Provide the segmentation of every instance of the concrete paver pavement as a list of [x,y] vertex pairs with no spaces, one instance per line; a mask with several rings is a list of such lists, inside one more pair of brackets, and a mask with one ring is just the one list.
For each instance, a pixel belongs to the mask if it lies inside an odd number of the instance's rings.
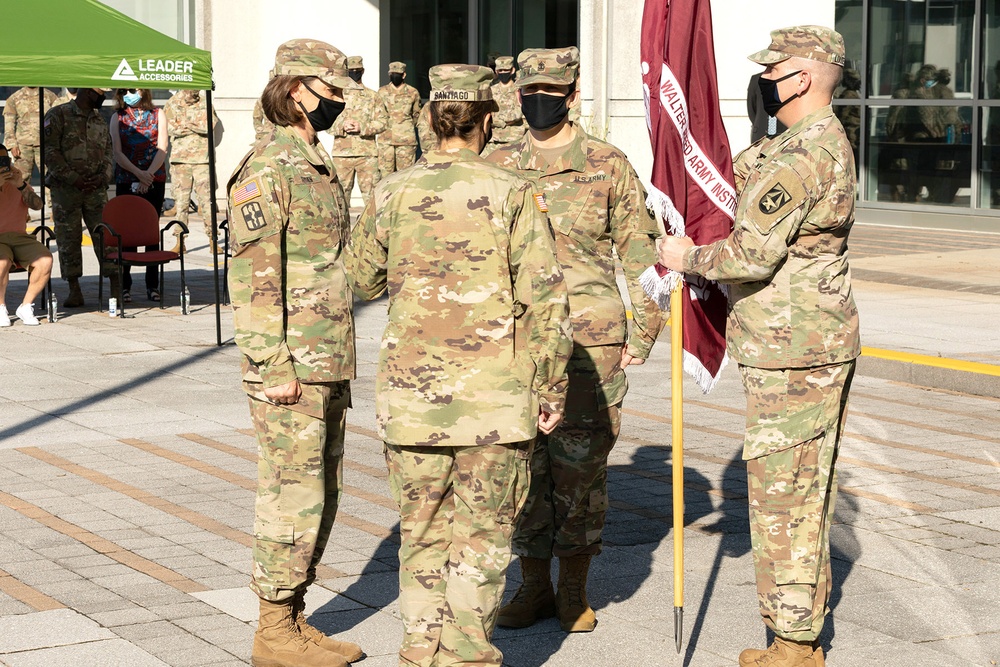
[[[165,311],[138,301],[126,321],[84,311],[69,312],[56,325],[14,326],[0,334],[0,665],[246,665],[257,606],[248,587],[257,454],[233,346],[216,347],[206,256],[195,232],[189,269],[195,308],[184,318],[171,294]],[[841,459],[841,492],[833,535],[835,590],[824,638],[830,666],[990,665],[1000,661],[1000,592],[1000,399],[897,382],[862,373],[856,382]],[[733,665],[740,650],[767,640],[757,616],[747,524],[745,468],[740,460],[744,402],[736,369],[728,368],[715,392],[704,397],[692,382],[685,382],[686,634],[682,655],[673,651],[669,338],[664,335],[648,364],[632,369],[621,438],[610,459],[609,482],[611,502],[604,553],[595,560],[590,597],[601,621],[595,633],[566,636],[552,619],[525,630],[496,632],[508,666],[638,664]],[[357,307],[359,365],[346,448],[344,501],[309,605],[324,631],[361,643],[369,654],[362,666],[393,666],[401,635],[396,598],[397,515],[389,495],[381,445],[374,433],[374,369],[384,315],[383,301]],[[857,290],[867,345],[997,364],[998,292],[970,271],[947,269],[949,252],[940,251],[942,267],[925,272],[893,258],[923,248],[878,255],[904,236],[893,230],[858,227]],[[976,236],[984,247],[954,251],[983,253],[973,264],[994,264],[1000,237]],[[958,305],[968,311],[965,319],[934,309]],[[933,335],[910,336],[917,319]],[[513,565],[507,588],[517,587],[520,569]],[[84,291],[92,301],[97,291],[91,278]],[[931,279],[977,287],[963,291]],[[15,275],[9,295],[24,288]],[[931,240],[946,248],[946,234]],[[225,338],[232,323],[224,313]],[[175,272],[167,285],[180,286]]]

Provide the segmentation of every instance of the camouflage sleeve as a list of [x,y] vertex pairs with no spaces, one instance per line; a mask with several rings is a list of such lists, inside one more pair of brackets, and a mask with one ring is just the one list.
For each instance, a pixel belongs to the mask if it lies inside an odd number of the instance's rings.
[[370,118],[365,118],[361,123],[360,135],[364,136],[369,136],[378,134],[385,131],[389,125],[389,116],[385,105],[380,97],[377,94],[372,96],[371,102],[372,106]]
[[279,386],[296,379],[292,358],[286,341],[283,245],[283,232],[286,226],[289,194],[285,183],[273,169],[265,167],[244,173],[232,186],[229,195],[229,216],[234,252],[230,267],[229,284],[234,315],[235,341],[241,351],[258,369],[265,387]]
[[660,233],[657,222],[645,206],[646,192],[634,170],[628,162],[624,160],[622,174],[616,180],[610,220],[611,233],[626,279],[626,283],[632,305],[633,323],[629,336],[627,352],[637,358],[646,359],[665,324],[664,312],[648,297],[640,284],[640,277],[645,270],[657,263],[658,259],[655,242]]
[[753,165],[759,152],[759,142],[753,144],[739,153],[733,161],[735,188],[736,192],[741,192],[745,186]]
[[50,91],[46,89],[44,98],[45,108],[46,112],[58,103],[58,96]]
[[412,101],[409,116],[415,125],[419,117],[422,106],[421,105],[419,93],[414,90],[412,94]]
[[[44,155],[47,169],[55,181],[67,185],[73,185],[80,176],[77,172],[70,167],[62,152],[62,139],[64,128],[64,119],[62,114],[58,112],[59,107],[47,113],[44,119],[45,146]],[[107,138],[110,142],[110,133]]]
[[[794,169],[783,169],[760,181],[750,192],[741,194],[740,210],[744,212],[727,238],[705,246],[694,246],[686,251],[684,257],[684,272],[726,283],[742,283],[768,280],[788,255],[788,242],[797,234],[803,220],[811,207],[811,201],[802,178]],[[744,195],[749,199],[744,207],[742,199]]]
[[521,108],[516,102],[516,98],[514,98],[515,104],[506,105],[500,108],[499,114],[497,114],[500,120],[506,125],[514,122],[520,119],[522,116]]
[[11,151],[18,147],[16,136],[17,119],[16,100],[12,101],[8,99],[7,104],[6,103],[3,110],[4,130],[4,142],[8,150]]
[[380,188],[376,187],[375,193],[371,196],[351,234],[351,243],[346,256],[345,267],[349,281],[355,294],[365,300],[373,300],[385,292],[387,285],[388,240],[384,229],[380,230],[377,223],[376,208],[376,200],[382,200]]
[[105,143],[103,159],[104,163],[103,184],[106,187],[112,183],[114,178],[114,164],[115,164],[113,148],[113,141],[110,132],[105,133]]
[[528,333],[528,351],[536,367],[534,388],[539,397],[541,410],[552,413],[563,413],[568,383],[566,367],[573,348],[568,296],[560,265],[556,259],[554,234],[543,209],[547,210],[542,197],[530,183],[526,183],[512,194],[508,205],[513,217],[510,252],[513,275],[515,302],[525,306],[523,319]]

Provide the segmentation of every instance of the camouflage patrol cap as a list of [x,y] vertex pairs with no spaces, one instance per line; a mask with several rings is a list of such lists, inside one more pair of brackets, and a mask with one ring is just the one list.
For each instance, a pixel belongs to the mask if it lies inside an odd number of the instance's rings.
[[395,73],[406,74],[406,67],[405,63],[398,61],[394,61],[389,63],[389,73]]
[[493,100],[491,86],[494,76],[493,70],[484,66],[465,64],[445,64],[432,67],[429,71],[429,76],[431,87],[429,101],[433,102],[442,101],[463,101],[468,102]]
[[844,38],[837,32],[824,26],[806,25],[773,30],[770,34],[772,40],[770,46],[749,56],[748,59],[762,65],[772,65],[793,57],[797,57],[844,66],[846,60]]
[[514,64],[514,60],[512,56],[501,56],[496,58],[495,63],[495,69],[499,70],[503,69],[504,70],[513,69]]
[[309,39],[295,39],[286,42],[278,47],[275,57],[275,65],[271,72],[273,76],[285,75],[290,76],[306,76],[318,78],[328,85],[339,88],[357,88],[361,86],[348,77],[344,54],[335,47],[321,41]]
[[576,80],[579,68],[579,49],[574,46],[554,49],[527,49],[521,52],[517,59],[520,70],[517,84],[519,88],[534,84],[547,83],[558,85],[572,85]]
[[347,69],[364,69],[363,59],[362,56],[351,56],[347,58]]

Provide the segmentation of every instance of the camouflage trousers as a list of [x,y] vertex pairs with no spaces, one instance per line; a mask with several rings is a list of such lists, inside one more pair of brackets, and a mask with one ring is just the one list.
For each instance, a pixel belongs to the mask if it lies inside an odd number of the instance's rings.
[[[57,186],[50,189],[53,225],[57,244],[61,278],[65,280],[75,280],[83,276],[82,241],[83,237],[81,218],[86,225],[92,238],[95,255],[100,259],[96,229],[102,218],[103,209],[107,201],[107,191],[102,188],[85,193],[71,187]],[[110,276],[113,272],[112,265],[108,264],[104,268],[103,275]]]
[[342,487],[342,463],[347,409],[350,401],[349,381],[314,384],[301,383],[302,395],[298,403],[290,406],[273,404],[265,398],[261,384],[244,382],[258,442],[258,489],[255,507],[252,590],[260,597],[276,603],[288,600],[315,580],[316,567],[322,558],[335,519]]
[[32,176],[32,170],[40,165],[40,146],[19,145],[20,157],[13,160],[13,165],[19,170],[26,180],[30,180]]
[[808,369],[764,369],[740,366],[747,402],[747,429],[743,457],[747,462],[750,528],[759,605],[765,623],[777,636],[796,641],[814,641],[821,632],[832,585],[830,562],[829,534],[837,491],[835,466],[846,417],[849,391],[856,365],[852,362]]
[[399,666],[443,667],[459,665],[502,665],[502,653],[491,641],[511,557],[510,544],[514,520],[523,505],[528,486],[528,458],[532,444],[528,442],[461,447],[385,446],[391,492],[400,508],[400,612],[405,630],[399,654]]
[[363,156],[359,157],[332,157],[339,181],[341,182],[346,198],[350,201],[356,177],[363,197],[363,201],[367,204],[374,187],[380,179],[379,160],[377,156]]
[[[209,173],[209,165],[205,164],[171,163],[172,192],[175,201],[176,219],[187,225],[189,216],[189,207],[192,191],[195,192],[206,235],[210,239],[212,238],[210,205],[211,201]],[[180,230],[175,229],[175,235],[179,234]]]
[[607,460],[619,434],[621,421],[621,403],[627,390],[625,374],[620,367],[621,345],[589,347],[575,347],[567,368],[569,383],[564,419],[552,434],[546,435],[539,433],[530,463],[531,485],[525,508],[518,520],[512,548],[518,556],[542,559],[601,553],[601,539],[608,505],[607,482]]
[[400,170],[410,167],[415,163],[417,145],[379,145],[379,162],[380,178]]

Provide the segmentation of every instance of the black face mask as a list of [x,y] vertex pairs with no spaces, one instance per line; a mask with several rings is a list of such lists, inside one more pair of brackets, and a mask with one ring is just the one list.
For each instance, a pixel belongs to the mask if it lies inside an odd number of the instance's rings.
[[106,99],[105,95],[92,89],[87,89],[86,93],[88,102],[91,109],[96,110],[100,109],[103,105]]
[[505,84],[509,83],[512,78],[512,72],[506,72],[502,73],[498,73],[497,76],[500,81]]
[[762,95],[763,107],[766,113],[770,116],[775,116],[780,109],[800,95],[797,93],[783,101],[780,98],[777,88],[778,83],[798,74],[802,71],[800,70],[786,75],[780,78],[772,80],[766,79],[762,77],[758,77],[758,85]]
[[354,69],[352,70],[348,70],[348,74],[350,78],[356,82],[360,83],[363,75],[363,70],[359,69]]
[[563,96],[554,96],[541,93],[537,93],[529,95],[522,95],[521,108],[526,121],[533,130],[547,130],[559,124],[567,115],[569,110],[567,103],[569,95]]
[[339,102],[320,96],[307,85],[303,83],[304,87],[319,100],[318,106],[312,111],[306,111],[305,107],[300,102],[298,103],[310,124],[317,133],[328,130],[332,126],[339,115],[345,110],[346,102]]
[[401,85],[403,81],[403,74],[399,73],[390,73],[389,76],[390,82],[397,87]]

